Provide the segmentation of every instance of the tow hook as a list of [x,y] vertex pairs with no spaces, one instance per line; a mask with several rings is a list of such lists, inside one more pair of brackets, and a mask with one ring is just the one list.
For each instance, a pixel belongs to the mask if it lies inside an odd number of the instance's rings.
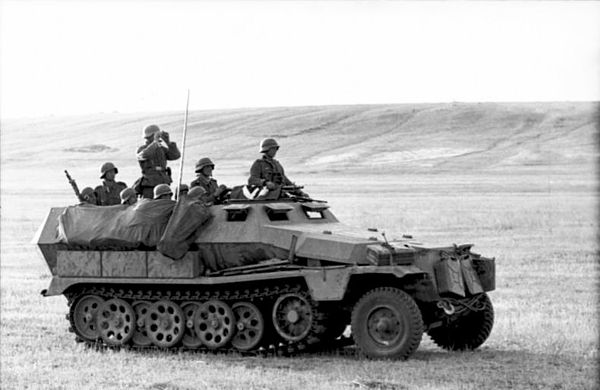
[[437,307],[443,309],[444,313],[449,316],[454,314],[456,310],[455,311],[455,307],[449,302],[445,301],[441,301],[437,302]]

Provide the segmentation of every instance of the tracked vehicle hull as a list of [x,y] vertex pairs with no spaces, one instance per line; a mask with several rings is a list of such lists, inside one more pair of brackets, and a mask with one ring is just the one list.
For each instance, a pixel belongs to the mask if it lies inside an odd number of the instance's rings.
[[352,341],[365,356],[376,358],[406,359],[418,348],[423,332],[428,332],[437,344],[446,349],[475,349],[487,339],[493,324],[493,309],[486,293],[495,289],[495,260],[470,252],[471,245],[427,246],[408,237],[386,243],[374,229],[363,230],[341,225],[324,202],[278,201],[231,201],[224,205],[210,207],[214,218],[203,229],[182,259],[174,261],[152,248],[117,250],[74,247],[57,238],[58,216],[65,212],[62,208],[52,209],[35,239],[53,275],[50,286],[41,293],[46,296],[64,295],[68,300],[70,328],[80,340],[90,344],[102,344],[113,347],[210,349],[248,352],[275,347],[293,351],[318,349],[329,345],[350,326]]

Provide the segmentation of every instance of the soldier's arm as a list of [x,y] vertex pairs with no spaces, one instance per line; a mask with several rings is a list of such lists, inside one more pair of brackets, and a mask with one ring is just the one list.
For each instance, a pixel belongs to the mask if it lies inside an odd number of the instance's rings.
[[169,160],[176,160],[180,158],[181,154],[175,142],[172,142],[168,143],[168,148],[166,152],[166,159]]
[[148,159],[153,156],[156,152],[156,150],[160,148],[159,144],[155,141],[154,141],[149,144],[150,145],[144,146],[142,146],[138,148],[137,157],[138,160],[144,160]]
[[250,176],[248,180],[248,185],[255,186],[262,186],[265,184],[266,180],[262,178],[262,165],[260,160],[256,160],[251,167],[250,172]]
[[280,170],[282,178],[282,184],[286,186],[289,186],[296,185],[285,175],[283,166],[278,162],[277,163],[277,164]]

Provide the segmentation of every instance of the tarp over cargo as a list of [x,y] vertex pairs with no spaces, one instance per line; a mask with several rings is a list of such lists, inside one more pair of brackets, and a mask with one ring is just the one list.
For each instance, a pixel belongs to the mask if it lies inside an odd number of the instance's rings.
[[59,217],[58,238],[67,245],[80,248],[100,250],[112,250],[135,249],[141,247],[155,247],[162,236],[175,205],[174,201],[165,199],[153,200],[144,199],[131,206],[124,205],[106,206],[80,205],[67,207]]
[[212,215],[209,209],[202,201],[195,199],[190,199],[184,196],[177,203],[161,239],[158,244],[157,249],[164,255],[177,260],[183,258],[191,245],[198,236],[203,225],[211,219]]

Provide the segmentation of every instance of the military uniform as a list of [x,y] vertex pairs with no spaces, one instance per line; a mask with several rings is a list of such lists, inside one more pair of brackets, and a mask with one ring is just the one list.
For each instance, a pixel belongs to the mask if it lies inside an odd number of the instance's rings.
[[153,188],[160,184],[170,184],[172,180],[167,167],[167,161],[176,160],[181,156],[180,152],[175,142],[167,142],[168,149],[161,147],[157,141],[153,141],[148,144],[140,146],[137,151],[137,156],[142,172],[142,177],[139,183],[136,183],[136,192],[140,193],[145,198],[153,198]]
[[285,176],[283,167],[276,159],[268,157],[265,153],[261,159],[257,159],[253,164],[250,170],[250,177],[248,180],[248,185],[253,186],[264,186],[269,181],[277,185],[290,186],[294,184]]
[[205,176],[200,173],[197,178],[193,181],[192,181],[190,185],[190,189],[199,186],[203,188],[206,192],[208,194],[206,198],[206,202],[215,202],[217,198],[217,191],[219,187],[216,180],[214,178]]
[[117,205],[121,203],[120,193],[128,186],[123,182],[118,182],[111,180],[111,181],[104,179],[102,185],[96,187],[94,191],[97,201],[97,205],[104,206]]

